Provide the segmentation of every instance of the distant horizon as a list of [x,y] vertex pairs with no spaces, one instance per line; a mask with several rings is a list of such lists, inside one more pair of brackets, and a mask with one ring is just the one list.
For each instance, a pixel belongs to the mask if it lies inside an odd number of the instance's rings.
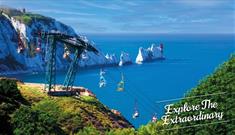
[[108,35],[106,34],[115,35],[122,35],[120,34],[125,35],[136,35],[134,34],[139,35],[145,34],[148,35],[186,35],[184,34],[193,35],[235,35],[235,33],[124,33],[126,32],[122,33],[89,33],[83,32],[85,33],[78,33],[81,34],[98,35]]
[[0,6],[7,6],[7,7],[20,9],[24,8],[30,12],[35,13],[54,18],[63,23],[72,27],[77,33],[88,34],[161,34],[214,34],[235,34],[235,0],[212,0],[208,1],[202,0],[179,0],[175,1],[169,0],[160,0],[156,1],[144,0],[137,0],[133,1],[129,0],[108,0],[110,1],[102,0],[96,1],[78,0],[80,1],[72,0],[60,0],[59,2],[55,2],[52,0],[42,0],[38,1],[24,0],[0,0]]

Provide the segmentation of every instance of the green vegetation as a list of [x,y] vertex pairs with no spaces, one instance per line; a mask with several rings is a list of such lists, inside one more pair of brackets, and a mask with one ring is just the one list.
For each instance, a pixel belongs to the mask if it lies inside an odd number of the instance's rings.
[[[207,98],[214,102],[217,102],[219,106],[217,110],[218,111],[224,112],[224,116],[223,119],[224,121],[229,120],[229,122],[214,124],[205,124],[209,122],[207,121],[195,122],[189,124],[204,124],[206,125],[193,128],[187,128],[180,130],[179,129],[179,134],[207,134],[205,133],[214,134],[235,134],[235,126],[234,122],[235,114],[235,64],[235,56],[233,55],[230,59],[230,60],[226,62],[217,69],[214,73],[203,80],[200,83],[197,87],[192,89],[187,95],[186,97],[191,97],[203,95],[209,95],[205,97],[195,98],[188,98],[183,100],[179,102],[176,106],[181,106],[185,103],[187,102],[191,104],[196,104],[203,100]],[[188,124],[181,124],[178,126],[183,127],[188,126]],[[218,122],[218,120],[211,120],[210,122]],[[213,111],[208,111],[208,113],[212,112]],[[210,97],[211,94],[215,94],[211,96]]]
[[8,96],[13,98],[11,99],[16,99],[21,97],[20,94],[19,90],[18,90],[16,82],[18,81],[14,79],[0,78],[1,79],[0,84],[0,91],[1,89],[0,94],[3,96]]
[[15,19],[20,21],[26,24],[31,24],[32,20],[32,18],[26,15],[21,15],[19,16],[14,16]]
[[15,18],[15,19],[20,21],[28,25],[31,25],[34,20],[37,21],[42,21],[46,23],[48,23],[53,19],[48,17],[47,17],[37,14],[29,13],[27,12],[23,12],[19,10],[10,8],[0,8],[1,11],[11,17]]
[[75,134],[78,135],[97,135],[102,134],[93,126],[88,126],[86,127],[82,129],[84,130],[82,130]]
[[[41,87],[36,85],[30,84],[23,84],[18,81],[14,79],[0,78],[0,112],[1,127],[0,134],[43,134],[82,134],[87,132],[91,132],[95,134],[100,134],[110,130],[119,128],[124,127],[132,127],[130,123],[123,118],[122,116],[118,116],[114,114],[105,106],[99,102],[96,98],[92,97],[87,97],[83,96],[79,99],[74,97],[51,97],[42,91]],[[2,130],[5,129],[6,131]]]
[[12,121],[14,129],[13,133],[19,135],[24,135],[39,134],[37,135],[46,134],[62,134],[63,132],[57,124],[56,121],[56,119],[52,117],[46,112],[45,112],[38,110],[34,110],[29,107],[25,106],[21,106],[18,110],[14,112],[13,116],[11,121]]
[[51,23],[49,22],[53,19],[48,17],[47,17],[37,14],[28,13],[24,13],[16,16],[11,16],[14,18],[17,20],[18,20],[24,23],[24,24],[31,25],[33,21],[41,21],[45,23],[46,24]]
[[106,131],[106,135],[136,135],[137,134],[137,130],[136,132],[134,128],[125,128],[123,129],[114,129],[107,132]]
[[21,95],[17,87],[17,80],[14,79],[0,78],[0,132],[3,134],[12,134],[12,126],[10,122],[11,118],[11,115],[15,112],[17,108],[19,108],[21,104],[23,104],[27,105],[28,103]]

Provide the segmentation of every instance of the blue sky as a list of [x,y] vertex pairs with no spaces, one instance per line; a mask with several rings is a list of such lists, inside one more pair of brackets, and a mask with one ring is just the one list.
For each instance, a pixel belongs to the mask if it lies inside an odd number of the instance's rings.
[[60,21],[73,27],[78,33],[235,33],[235,0],[0,0],[0,5],[3,5],[16,8],[21,8],[25,7],[27,11],[38,13],[55,18]]

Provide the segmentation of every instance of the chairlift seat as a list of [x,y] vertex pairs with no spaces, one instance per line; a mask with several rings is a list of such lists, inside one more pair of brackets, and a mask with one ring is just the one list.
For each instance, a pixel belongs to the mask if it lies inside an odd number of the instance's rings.
[[105,81],[101,81],[99,84],[100,89],[101,88],[106,86],[106,82]]
[[34,50],[36,50],[36,52],[40,52],[42,50],[38,47]]
[[17,50],[18,53],[23,53],[23,50],[25,50],[21,47],[20,46]]
[[155,116],[152,117],[152,122],[156,122],[157,121],[157,117]]
[[135,112],[132,117],[134,118],[132,119],[135,119],[140,116],[139,115],[138,111],[135,111]]

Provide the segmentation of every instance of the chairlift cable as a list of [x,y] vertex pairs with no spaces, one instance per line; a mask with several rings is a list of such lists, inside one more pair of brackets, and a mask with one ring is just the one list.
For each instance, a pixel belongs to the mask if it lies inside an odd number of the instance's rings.
[[[129,95],[130,97],[139,98],[139,96],[134,93],[130,93],[128,90],[130,89],[123,91],[123,93],[125,93]],[[148,113],[153,114],[151,113],[152,111],[153,110],[148,107],[145,106],[147,105],[142,102],[138,103],[142,105],[140,106],[144,106],[142,107],[145,108],[146,111],[147,109]],[[106,76],[109,77],[112,81],[116,82],[115,78],[114,80],[113,77],[110,76]],[[141,98],[143,98],[142,96]]]
[[[129,79],[128,82],[128,84],[132,84],[128,86],[130,86],[134,89],[139,91],[137,92],[140,92],[140,94],[142,97],[143,95],[147,102],[148,101],[149,102],[153,108],[156,108],[153,110],[157,110],[155,109],[160,110],[160,108],[156,105],[154,105],[152,106],[152,103],[156,104],[155,103],[149,96],[148,96],[140,89],[135,86],[131,81],[131,79]],[[121,72],[120,69],[117,68],[118,71]]]
[[[150,98],[147,97],[149,96],[145,96],[147,95],[143,93],[141,94],[138,93],[139,91],[139,89],[137,89],[138,91],[137,93],[135,90],[132,90],[133,87],[131,88],[128,87],[128,90],[123,91],[128,93],[126,94],[129,94],[132,98],[134,94],[135,97],[141,98],[143,100],[148,102],[144,102],[146,103],[145,104],[141,104],[143,103],[141,101],[140,103],[144,108],[148,110],[148,112],[152,112],[149,114],[152,114],[156,112],[156,107],[151,104],[156,102],[151,102]],[[110,80],[112,80],[116,83],[119,83],[114,79],[112,78],[114,77],[108,76],[111,75],[111,73],[108,75],[107,73],[106,76],[110,78],[112,79]],[[114,67],[114,70],[115,68],[117,72],[118,71],[121,75],[122,73],[119,68]],[[96,62],[97,62],[97,60],[91,57],[90,58]],[[147,103],[148,104],[147,106],[149,107],[146,107],[146,104]],[[131,93],[128,91],[129,89],[131,92]],[[127,87],[127,86],[128,85],[124,86]],[[141,90],[140,92],[142,92]],[[103,66],[102,67],[103,69]],[[128,82],[129,84],[129,81]],[[135,89],[137,88],[134,88]]]
[[[151,106],[151,109],[156,110],[156,108],[151,105],[153,104],[147,100],[149,99],[145,98],[145,97],[134,90],[133,89],[133,88],[128,87],[130,85],[126,85],[127,88],[128,86],[127,90],[125,91],[129,91],[128,90],[134,95],[139,98],[140,98],[145,101],[147,101],[149,102],[145,102],[147,103],[150,108]],[[111,75],[111,74],[110,73],[110,75]],[[113,77],[112,76],[112,78],[113,78]],[[129,84],[129,81],[128,82]]]
[[[152,113],[157,112],[155,110],[157,109],[151,105],[153,104],[152,103],[155,103],[154,102],[150,103],[152,102],[150,101],[147,100],[149,99],[147,99],[143,96],[144,94],[143,95],[139,94],[137,94],[139,93],[134,90],[132,90],[132,87],[131,90],[128,86],[128,90],[132,91],[130,94],[127,90],[124,91],[127,91],[131,96],[134,95],[139,98],[141,98],[146,101],[149,102],[145,102],[148,104],[148,110],[150,106],[151,110],[151,112],[154,112]],[[119,82],[115,80],[113,76],[111,77],[112,76],[108,76],[113,74],[110,73],[109,75],[107,73],[106,76],[111,78],[111,79],[115,81],[116,84]],[[117,68],[115,67],[113,68],[117,70],[115,71],[117,71],[121,74],[123,73]],[[91,57],[91,59],[97,62],[97,60]],[[145,105],[143,104],[143,106],[147,106]],[[126,87],[129,85],[124,86]]]

